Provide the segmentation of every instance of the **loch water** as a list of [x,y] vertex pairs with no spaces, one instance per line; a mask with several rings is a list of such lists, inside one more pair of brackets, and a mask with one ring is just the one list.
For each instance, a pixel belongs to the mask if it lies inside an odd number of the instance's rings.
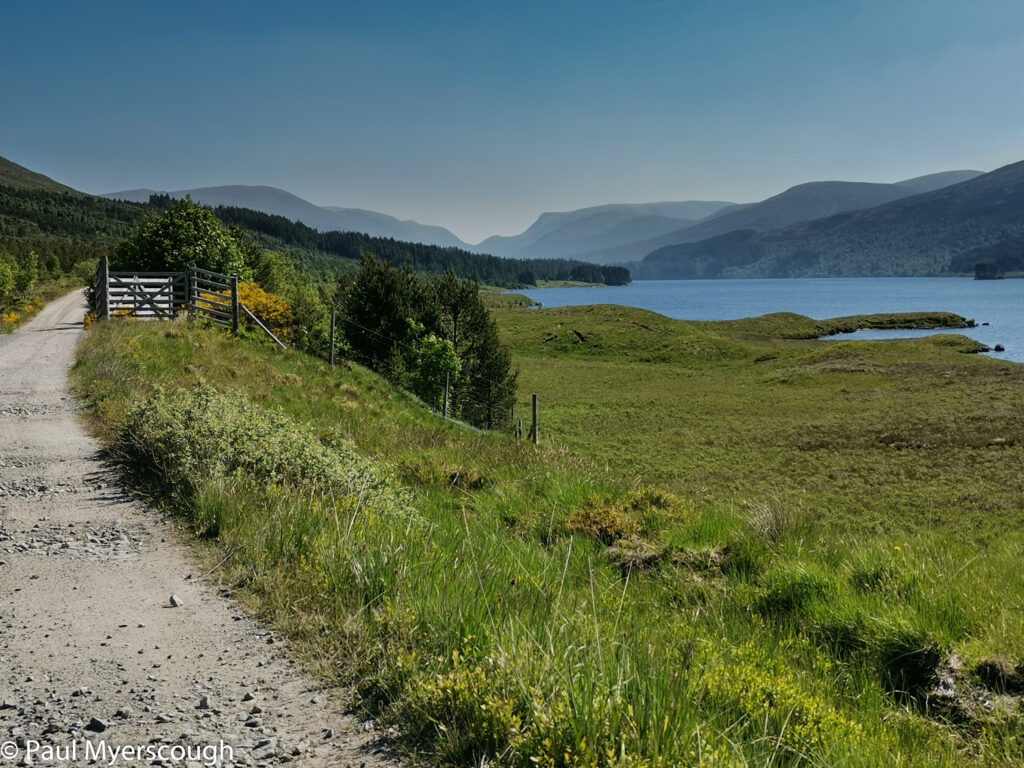
[[[1002,343],[1006,352],[989,354],[995,357],[1024,363],[1024,279],[978,280],[967,278],[811,278],[807,279],[754,279],[637,281],[628,286],[544,288],[519,291],[546,307],[601,304],[616,304],[647,309],[673,318],[689,320],[728,320],[779,312],[795,312],[818,320],[858,314],[928,311],[951,311],[979,323],[977,328],[956,330],[990,347]],[[883,339],[931,335],[939,331],[861,331],[832,338],[853,339]]]

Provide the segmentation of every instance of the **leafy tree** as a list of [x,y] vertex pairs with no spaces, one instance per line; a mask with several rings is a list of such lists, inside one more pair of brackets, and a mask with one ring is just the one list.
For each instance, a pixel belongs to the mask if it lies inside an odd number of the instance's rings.
[[176,202],[159,215],[150,215],[140,222],[134,233],[116,247],[111,265],[116,269],[129,269],[143,271],[183,271],[194,266],[226,274],[249,277],[238,240],[221,224],[212,210],[192,203],[190,196]]
[[288,286],[293,285],[297,282],[298,277],[294,262],[277,252],[263,250],[258,244],[252,243],[250,253],[246,254],[246,262],[252,273],[252,278],[266,290],[272,293],[281,293],[287,290]]
[[452,390],[452,405],[454,410],[472,423],[493,428],[503,428],[511,424],[511,411],[516,388],[516,375],[513,371],[510,357],[500,344],[496,325],[479,296],[479,284],[469,280],[460,280],[450,271],[432,284],[433,305],[437,310],[438,332],[450,342],[463,364],[459,385]]
[[608,285],[629,285],[632,279],[630,271],[626,267],[605,266],[603,269],[603,282]]
[[975,279],[998,279],[1003,277],[1003,270],[998,264],[992,263],[986,263],[980,262],[975,264],[974,271]]
[[290,335],[293,345],[306,351],[325,357],[329,350],[329,311],[320,292],[308,277],[304,276],[288,287],[284,293],[291,306],[293,317],[293,325]]
[[437,313],[437,323],[439,332],[452,343],[455,353],[461,355],[466,353],[473,339],[480,335],[489,317],[488,313],[479,296],[479,285],[473,281],[460,279],[449,269],[443,277],[435,281],[432,286],[432,300]]
[[4,300],[14,292],[15,275],[14,270],[10,264],[4,260],[0,260],[0,301]]
[[415,362],[411,382],[412,391],[424,401],[436,409],[440,409],[446,380],[450,385],[457,381],[462,367],[462,362],[456,353],[450,340],[440,338],[432,333],[419,340],[415,348]]
[[38,277],[38,256],[34,251],[30,251],[27,256],[22,259],[20,267],[15,274],[14,279],[14,292],[21,294],[26,293],[34,284]]
[[447,372],[451,383],[450,412],[476,425],[502,428],[509,425],[517,380],[508,352],[500,344],[496,325],[480,298],[478,285],[474,281],[458,279],[450,270],[442,277],[427,279],[418,276],[408,267],[397,269],[373,256],[366,256],[354,281],[340,280],[336,295],[342,310],[342,329],[354,360],[409,388],[429,403],[436,404]]

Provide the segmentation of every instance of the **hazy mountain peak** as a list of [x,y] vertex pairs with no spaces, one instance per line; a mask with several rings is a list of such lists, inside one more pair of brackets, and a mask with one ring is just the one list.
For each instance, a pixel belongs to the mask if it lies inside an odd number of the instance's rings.
[[[425,225],[409,220],[403,221],[386,214],[361,209],[318,206],[285,190],[265,185],[226,185],[173,191],[165,193],[176,199],[190,195],[195,202],[211,206],[228,206],[251,209],[297,221],[320,231],[344,231],[361,232],[375,236],[448,247],[468,248],[469,246],[448,230],[438,226]],[[139,189],[105,194],[104,197],[142,202],[148,200],[152,190]]]
[[757,203],[738,205],[724,209],[694,224],[641,241],[623,244],[597,252],[580,253],[578,258],[605,263],[627,263],[642,259],[649,253],[671,245],[699,242],[738,231],[764,232],[845,212],[870,208],[903,198],[961,183],[979,175],[978,171],[947,171],[909,179],[896,184],[864,182],[817,181],[798,184]]
[[[960,181],[967,171],[912,179],[908,185],[882,185],[904,190],[903,196],[876,206],[852,210],[767,231],[738,229],[696,241],[682,242],[653,250],[643,261],[639,275],[648,278],[739,277],[886,276],[970,274],[980,254],[1016,270],[1024,269],[1018,246],[1024,236],[1024,161]],[[917,194],[917,186],[940,186]]]
[[954,170],[930,174],[895,182],[897,186],[911,188],[917,193],[930,191],[973,179],[984,174],[984,172],[975,170]]
[[647,238],[688,226],[705,217],[735,204],[721,201],[689,201],[677,202],[665,202],[608,204],[561,212],[544,212],[522,234],[511,236],[495,236],[485,240],[475,247],[477,251],[518,258],[574,258],[581,254]]

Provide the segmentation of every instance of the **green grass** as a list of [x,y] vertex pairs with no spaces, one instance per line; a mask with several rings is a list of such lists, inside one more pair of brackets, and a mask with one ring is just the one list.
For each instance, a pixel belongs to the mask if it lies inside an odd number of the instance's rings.
[[527,413],[529,393],[539,394],[543,436],[547,442],[596,459],[624,482],[655,484],[704,502],[741,507],[766,501],[797,509],[837,530],[899,534],[941,524],[965,536],[986,537],[1017,528],[1024,520],[1024,481],[1017,470],[1024,458],[1024,413],[1019,406],[1024,367],[971,354],[980,345],[959,335],[881,342],[804,341],[820,323],[788,314],[728,323],[688,323],[622,307],[584,307],[567,309],[501,312],[499,321],[520,370],[520,412]]
[[539,303],[520,293],[509,292],[499,288],[489,288],[481,290],[481,297],[487,307],[492,309],[497,308],[528,307],[540,307]]
[[[130,468],[146,472],[156,502],[172,507],[204,537],[223,578],[257,611],[294,637],[311,669],[357,688],[359,709],[400,730],[396,748],[439,765],[576,766],[1015,766],[1024,760],[1019,712],[965,718],[963,707],[925,703],[931,671],[954,652],[963,658],[963,690],[973,670],[1024,663],[1019,480],[1021,421],[1013,412],[1022,381],[1017,367],[966,353],[975,345],[961,336],[892,343],[821,342],[791,337],[815,322],[789,315],[731,324],[683,323],[640,311],[600,307],[559,310],[500,310],[499,320],[521,368],[522,394],[540,393],[543,448],[446,424],[372,374],[355,366],[330,369],[317,360],[181,323],[100,322],[83,344],[73,380],[100,435]],[[188,430],[173,417],[203,407],[202,380],[229,398],[217,430]],[[359,497],[363,471],[387,484],[371,506]],[[279,447],[260,460],[246,452],[261,439]],[[300,481],[337,465],[338,482]],[[295,439],[315,445],[310,452],[279,449]]]

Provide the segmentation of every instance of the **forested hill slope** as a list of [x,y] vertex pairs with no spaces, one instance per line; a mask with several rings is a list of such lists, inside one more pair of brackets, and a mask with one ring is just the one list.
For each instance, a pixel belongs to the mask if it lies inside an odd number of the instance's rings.
[[[469,248],[468,244],[443,227],[422,224],[411,220],[402,220],[386,214],[367,210],[316,205],[287,191],[268,186],[227,185],[174,191],[167,194],[175,200],[190,196],[195,202],[213,207],[223,206],[249,209],[283,217],[306,225],[322,232],[334,231],[361,232],[377,237],[392,238],[403,241],[450,247]],[[145,188],[104,194],[105,198],[147,203],[151,195],[160,193]]]
[[438,273],[450,269],[460,276],[474,279],[482,283],[506,287],[522,287],[536,284],[538,280],[557,281],[575,280],[611,284],[627,284],[631,279],[629,271],[620,267],[603,267],[579,261],[560,259],[515,259],[472,253],[463,249],[406,242],[354,232],[319,232],[301,223],[253,210],[222,206],[215,209],[217,216],[227,224],[240,227],[262,237],[268,246],[296,248],[307,254],[319,254],[314,260],[320,269],[325,267],[324,258],[333,259],[341,258],[355,265],[364,253],[370,253],[395,266],[409,265],[420,271]]
[[638,277],[653,279],[739,277],[882,276],[920,276],[965,273],[963,256],[980,248],[996,246],[1024,235],[1024,162],[1019,162],[953,185],[889,202],[872,208],[847,212],[770,231],[741,230],[700,241],[659,248],[645,258],[638,269]]
[[37,173],[0,156],[0,185],[21,190],[39,190],[53,192],[66,192],[80,194],[71,188],[53,180],[44,175]]
[[[282,252],[321,282],[331,282],[342,272],[354,272],[364,253],[372,253],[398,267],[407,264],[420,271],[436,273],[451,269],[459,276],[502,287],[522,287],[546,280],[583,280],[589,282],[629,282],[629,272],[620,268],[604,268],[578,261],[558,260],[525,261],[472,253],[456,248],[420,244],[353,233],[329,232],[323,233],[285,218],[247,209],[220,207],[215,212],[224,223],[241,228],[242,236],[259,242],[263,248]],[[0,258],[4,252],[21,259],[34,251],[44,262],[57,260],[68,272],[76,262],[92,261],[128,235],[142,217],[164,210],[174,202],[169,196],[154,196],[144,203],[119,201],[81,193],[0,157]]]

